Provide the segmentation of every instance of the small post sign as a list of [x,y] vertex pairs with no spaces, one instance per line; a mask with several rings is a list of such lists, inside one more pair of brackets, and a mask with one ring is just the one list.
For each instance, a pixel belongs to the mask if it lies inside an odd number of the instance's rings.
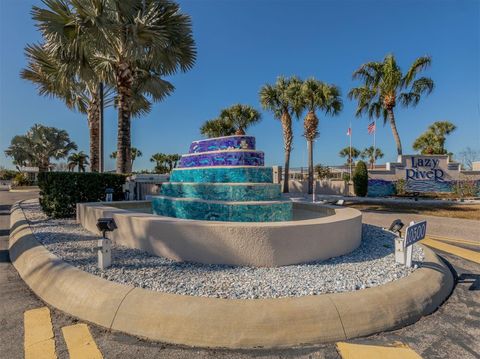
[[412,263],[413,244],[425,238],[426,233],[427,221],[421,221],[416,223],[412,221],[409,226],[406,230],[405,241],[404,239],[405,253],[406,257],[405,260],[405,264],[407,267],[411,267]]

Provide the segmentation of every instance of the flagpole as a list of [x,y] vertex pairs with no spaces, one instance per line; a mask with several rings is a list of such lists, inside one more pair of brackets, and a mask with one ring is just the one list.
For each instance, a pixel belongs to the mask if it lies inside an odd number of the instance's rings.
[[350,133],[349,138],[350,136],[349,145],[349,149],[350,169],[349,168],[350,181],[352,178],[352,143],[352,131],[351,122],[350,120],[350,125],[349,130]]
[[376,119],[374,119],[374,125],[373,142],[373,167],[375,167],[376,161]]

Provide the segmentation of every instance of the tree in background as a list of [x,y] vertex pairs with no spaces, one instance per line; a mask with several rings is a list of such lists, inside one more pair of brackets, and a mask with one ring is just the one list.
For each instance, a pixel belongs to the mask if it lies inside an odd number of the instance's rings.
[[353,164],[354,160],[360,156],[361,152],[361,151],[354,147],[346,147],[339,151],[339,156],[343,158],[347,158],[347,160],[346,164],[348,165]]
[[231,123],[225,119],[221,118],[215,118],[217,119],[208,120],[201,126],[200,131],[202,135],[208,138],[222,137],[227,136],[233,135],[235,133],[235,129]]
[[367,195],[368,189],[368,172],[366,164],[362,161],[358,161],[355,168],[352,178],[353,179],[354,189],[356,196],[364,197]]
[[175,167],[176,169],[177,164],[181,157],[179,154],[173,154],[155,153],[150,159],[150,161],[156,163],[154,170],[155,173],[165,174],[171,172]]
[[317,175],[318,178],[321,179],[327,179],[332,177],[332,174],[330,168],[321,164],[317,164],[316,166],[315,164],[314,170]]
[[290,157],[292,149],[293,136],[292,125],[292,116],[299,118],[303,110],[303,105],[301,93],[302,81],[295,76],[288,78],[282,77],[278,77],[274,85],[267,84],[262,87],[260,91],[260,102],[263,108],[274,113],[274,118],[281,121],[283,133],[285,159],[284,162],[284,174],[283,193],[289,193],[289,179]]
[[480,160],[480,151],[472,149],[473,148],[467,147],[464,150],[459,153],[459,157],[461,160],[463,165],[466,169],[471,170],[473,169],[473,162]]
[[319,136],[318,127],[319,120],[316,114],[317,110],[323,111],[325,114],[334,116],[339,114],[343,107],[340,90],[337,86],[324,83],[314,78],[310,78],[303,82],[301,86],[301,96],[303,103],[303,107],[307,110],[307,114],[304,120],[304,136],[307,140],[308,162],[308,193],[313,194],[313,179],[314,175],[313,162],[313,141]]
[[447,121],[437,121],[430,125],[427,130],[416,139],[413,144],[413,149],[420,152],[422,154],[448,154],[448,153],[445,147],[446,137],[454,131],[455,131],[456,127],[455,125]]
[[360,153],[360,157],[363,159],[367,159],[370,164],[370,168],[373,169],[375,163],[378,158],[382,158],[384,157],[384,153],[378,148],[374,148],[374,146],[371,146],[366,148]]
[[[138,149],[134,147],[131,147],[131,153],[130,157],[131,161],[131,167],[133,170],[133,165],[136,158],[144,156],[143,155],[143,153]],[[112,159],[116,159],[117,157],[117,151],[115,151],[111,153],[109,157]]]
[[68,156],[68,167],[69,171],[73,171],[77,166],[78,168],[78,172],[85,172],[86,168],[89,164],[88,160],[89,156],[87,155],[82,151],[81,151],[77,153],[73,153]]
[[235,104],[221,111],[219,118],[224,120],[228,123],[230,123],[235,130],[235,135],[245,135],[245,130],[249,127],[257,123],[261,120],[261,113],[251,106],[247,105],[239,104]]
[[404,107],[417,105],[424,94],[428,95],[434,90],[434,83],[432,79],[427,77],[423,77],[417,78],[417,75],[431,65],[431,58],[427,56],[417,58],[412,64],[406,73],[402,73],[393,54],[388,54],[382,62],[369,62],[363,65],[353,73],[353,78],[361,80],[364,85],[351,89],[348,95],[351,99],[356,99],[358,103],[356,113],[356,117],[366,113],[371,119],[383,117],[384,125],[389,121],[396,144],[398,155],[402,155],[402,147],[396,124],[394,110],[398,99]]
[[[33,8],[34,19],[41,23],[39,26],[50,50],[58,57],[64,57],[78,66],[92,55],[90,71],[113,87],[116,92],[115,103],[118,110],[117,155],[117,173],[131,173],[131,117],[135,107],[135,102],[139,103],[149,111],[151,102],[161,101],[174,90],[173,84],[163,79],[180,71],[186,71],[193,67],[196,56],[196,51],[192,34],[190,17],[181,12],[177,3],[164,0],[106,0],[102,1],[94,0],[75,1],[71,0],[49,0],[46,4],[48,9]],[[94,49],[93,53],[87,52],[90,48]]]
[[68,153],[73,150],[77,150],[77,145],[71,141],[67,132],[53,127],[47,127],[36,123],[25,135],[19,135],[12,138],[10,146],[5,150],[5,154],[13,158],[13,164],[20,166],[29,166],[38,167],[40,172],[48,171],[52,167],[51,159],[59,159],[67,157]]

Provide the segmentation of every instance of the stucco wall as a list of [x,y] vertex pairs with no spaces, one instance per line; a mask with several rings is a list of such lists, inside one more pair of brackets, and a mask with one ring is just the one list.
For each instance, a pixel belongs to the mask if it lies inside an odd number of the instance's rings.
[[[88,230],[97,233],[96,222],[99,217],[113,217],[118,227],[110,236],[117,243],[127,246],[144,250],[157,255],[180,261],[190,261],[204,263],[261,266],[269,267],[293,264],[334,257],[350,252],[359,246],[361,239],[361,212],[351,208],[340,208],[294,203],[294,220],[282,222],[256,222],[252,223],[232,222],[219,222],[188,220],[159,216],[112,207],[101,203],[77,204],[77,220]],[[145,209],[145,204],[138,204]]]

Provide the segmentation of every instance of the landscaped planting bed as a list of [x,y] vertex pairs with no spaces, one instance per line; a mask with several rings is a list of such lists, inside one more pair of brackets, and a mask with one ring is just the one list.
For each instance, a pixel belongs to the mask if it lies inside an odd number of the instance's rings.
[[294,297],[327,293],[353,291],[381,285],[407,276],[420,266],[424,255],[421,247],[415,246],[413,252],[414,268],[407,268],[394,262],[394,244],[392,235],[375,226],[363,225],[362,242],[359,248],[349,254],[324,261],[273,268],[261,268],[176,262],[138,250],[113,244],[112,252],[113,266],[105,270],[98,269],[96,248],[99,237],[84,229],[72,219],[50,219],[42,212],[37,200],[30,200],[22,203],[22,207],[36,237],[47,249],[70,264],[85,271],[109,280],[168,293],[234,299],[244,299]]

